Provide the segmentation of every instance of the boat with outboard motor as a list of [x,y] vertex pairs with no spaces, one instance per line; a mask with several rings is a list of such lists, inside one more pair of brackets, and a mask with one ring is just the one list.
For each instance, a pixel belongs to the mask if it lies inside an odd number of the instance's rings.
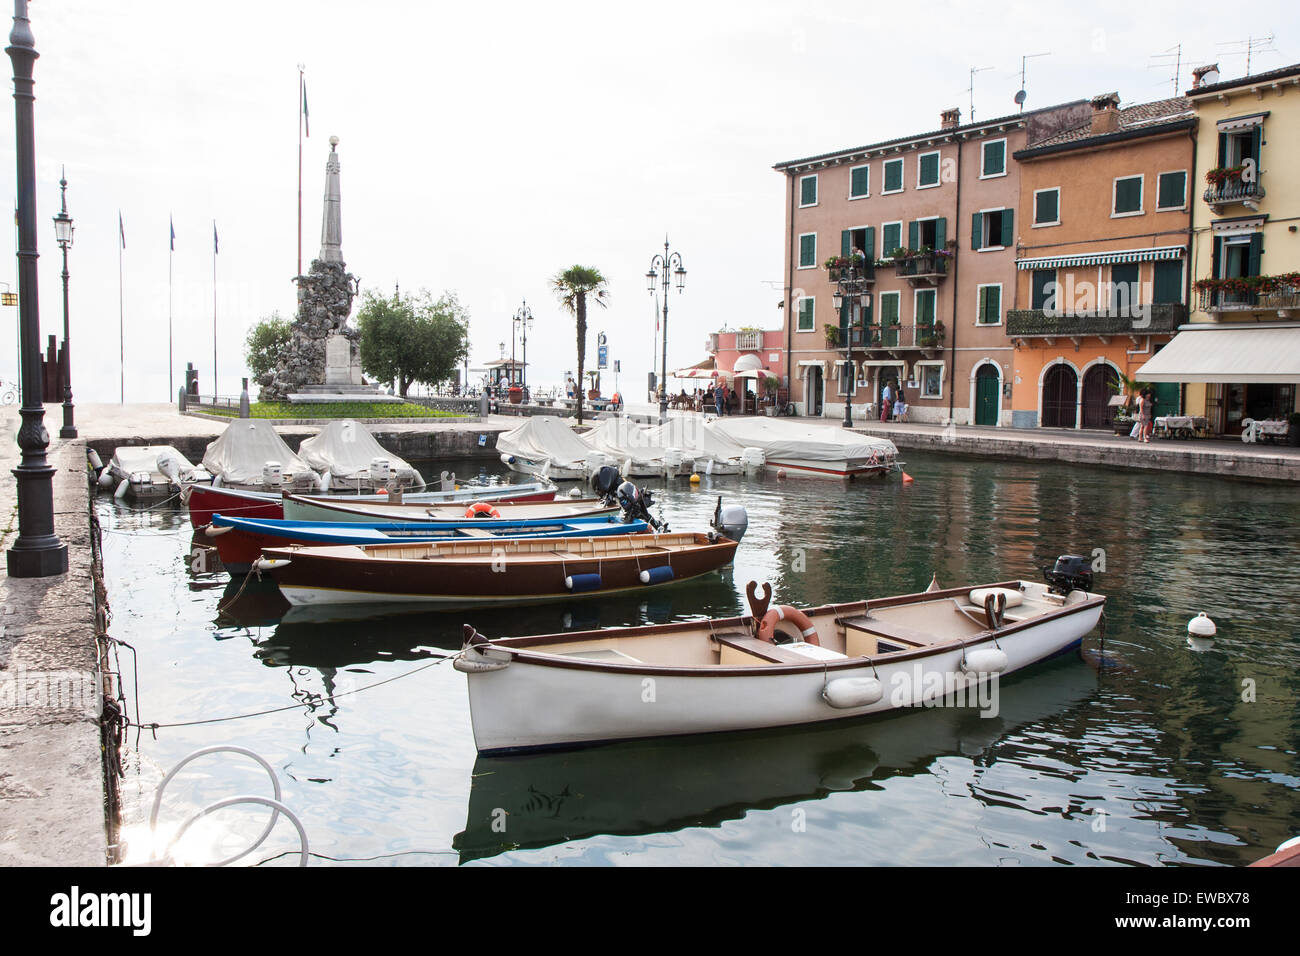
[[1091,575],[1077,574],[1046,584],[1018,579],[941,590],[933,581],[929,591],[801,610],[790,606],[770,607],[770,586],[760,598],[754,581],[747,588],[750,616],[572,633],[499,638],[484,636],[466,623],[464,647],[453,665],[467,675],[473,732],[480,754],[596,744],[607,741],[808,724],[883,713],[902,707],[934,705],[1078,645],[1101,619],[1106,597],[1080,588],[1091,584]]

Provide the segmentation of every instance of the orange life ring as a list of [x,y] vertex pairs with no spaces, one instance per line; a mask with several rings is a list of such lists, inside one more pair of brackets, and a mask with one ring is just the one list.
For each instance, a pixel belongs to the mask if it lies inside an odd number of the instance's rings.
[[464,516],[467,518],[500,518],[500,511],[487,502],[474,502],[466,511]]
[[799,629],[801,639],[807,643],[820,646],[820,643],[815,626],[804,612],[791,606],[783,605],[770,609],[761,620],[757,634],[758,639],[773,644],[777,625],[782,621],[789,621]]

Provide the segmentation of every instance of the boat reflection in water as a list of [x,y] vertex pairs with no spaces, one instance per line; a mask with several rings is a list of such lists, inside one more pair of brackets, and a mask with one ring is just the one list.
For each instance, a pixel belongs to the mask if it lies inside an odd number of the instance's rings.
[[928,773],[936,757],[980,754],[1014,731],[1077,706],[1097,692],[1097,673],[1073,655],[1036,666],[1000,684],[997,717],[982,717],[976,708],[907,709],[882,717],[808,727],[632,741],[582,750],[477,758],[473,770],[466,826],[452,841],[463,863],[518,849],[541,848],[601,835],[632,836],[720,825],[755,810],[767,810],[837,792],[873,789],[885,778]]

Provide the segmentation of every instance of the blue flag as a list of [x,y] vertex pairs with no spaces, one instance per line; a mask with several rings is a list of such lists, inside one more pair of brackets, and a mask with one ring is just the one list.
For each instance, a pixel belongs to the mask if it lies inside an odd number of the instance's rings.
[[214,255],[218,254],[219,251],[218,246],[218,236],[216,224],[214,219],[213,227],[214,245]]
[[119,227],[121,246],[124,250],[125,246],[124,227],[121,213],[119,209]]
[[174,252],[175,231],[174,233],[174,222],[171,216],[169,214],[170,240],[170,249]]

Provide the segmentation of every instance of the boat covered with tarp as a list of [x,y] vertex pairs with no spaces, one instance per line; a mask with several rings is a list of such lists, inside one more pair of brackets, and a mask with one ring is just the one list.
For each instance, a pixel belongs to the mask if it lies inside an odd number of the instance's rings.
[[691,463],[681,448],[660,443],[658,434],[653,434],[649,428],[627,418],[616,417],[599,421],[592,429],[581,436],[582,441],[593,451],[607,456],[625,477],[645,477],[663,475],[671,477],[684,473],[689,474]]
[[188,484],[212,482],[213,475],[204,467],[194,465],[172,445],[145,445],[141,446],[118,446],[101,476],[101,485],[114,487],[117,494],[132,498],[152,498],[163,497],[180,492]]
[[316,435],[301,442],[298,454],[312,469],[322,474],[322,490],[363,492],[384,488],[388,490],[425,487],[425,481],[417,470],[397,455],[384,449],[364,425],[354,420],[345,419],[330,422]]
[[214,475],[214,485],[218,487],[274,492],[286,489],[299,491],[316,490],[321,487],[321,477],[303,459],[292,451],[268,421],[256,419],[240,419],[232,422],[218,438],[208,445],[203,458],[203,466]]
[[712,475],[726,475],[737,474],[742,470],[745,450],[743,446],[700,416],[672,416],[663,424],[647,428],[647,440],[655,445],[678,448],[686,459],[692,460],[696,473]]
[[496,447],[503,463],[516,472],[539,475],[554,479],[582,479],[588,474],[592,450],[565,421],[555,416],[539,415],[525,418],[520,425],[497,436]]
[[714,430],[746,448],[758,448],[764,453],[766,468],[791,475],[844,478],[885,475],[896,468],[898,454],[896,446],[887,439],[872,437],[839,427],[770,417],[723,417],[710,423]]

